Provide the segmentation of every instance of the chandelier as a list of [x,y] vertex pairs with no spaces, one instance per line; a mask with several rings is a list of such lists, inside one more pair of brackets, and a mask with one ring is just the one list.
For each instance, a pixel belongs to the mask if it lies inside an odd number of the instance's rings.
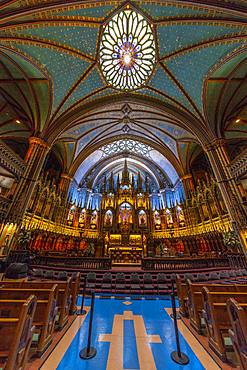
[[102,72],[107,83],[115,88],[123,90],[133,90],[142,86],[148,79],[151,75],[155,64],[155,43],[154,36],[151,25],[148,22],[142,15],[131,9],[125,9],[114,16],[104,27],[100,44],[100,64]]

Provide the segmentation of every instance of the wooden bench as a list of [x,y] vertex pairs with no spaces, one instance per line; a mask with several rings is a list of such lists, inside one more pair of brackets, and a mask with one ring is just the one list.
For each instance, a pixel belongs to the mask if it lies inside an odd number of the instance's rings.
[[32,295],[25,300],[0,300],[0,367],[6,370],[23,370],[28,360],[28,356],[34,330],[33,323],[33,319],[36,307],[36,297]]
[[176,275],[176,282],[177,294],[179,301],[180,306],[179,311],[182,316],[184,316],[188,317],[188,311],[187,302],[188,298],[187,293],[187,286],[185,282],[182,282],[182,280],[180,276],[178,275]]
[[187,280],[187,296],[188,298],[186,302],[187,307],[191,326],[200,334],[204,333],[203,332],[202,319],[201,321],[202,316],[203,302],[202,291],[203,287],[207,287],[211,291],[218,291],[233,292],[237,291],[242,292],[247,292],[247,285],[237,284],[221,284],[199,283],[193,283],[189,280]]
[[228,348],[223,340],[227,335],[229,338],[229,330],[231,327],[231,321],[227,309],[227,300],[230,298],[236,298],[241,308],[242,306],[246,311],[247,307],[247,292],[225,292],[221,291],[215,292],[210,291],[205,286],[202,291],[203,297],[203,316],[205,319],[209,346],[213,349],[216,354],[220,357],[222,361],[227,361],[226,353]]
[[69,311],[71,303],[72,290],[73,288],[72,283],[72,279],[71,277],[64,281],[28,281],[20,282],[16,281],[6,282],[4,281],[0,283],[1,287],[11,288],[15,288],[33,289],[35,295],[36,289],[50,289],[55,283],[58,287],[58,297],[57,302],[58,316],[56,319],[57,324],[59,329],[61,329],[67,324],[69,315]]
[[57,311],[57,307],[58,289],[57,285],[53,285],[50,289],[35,289],[35,292],[33,288],[30,289],[26,288],[0,288],[0,300],[23,300],[27,299],[30,295],[35,293],[37,300],[37,304],[35,312],[34,317],[33,323],[35,327],[35,331],[38,335],[38,339],[37,342],[33,341],[32,345],[35,349],[37,355],[41,356],[51,343],[54,330],[55,323]]
[[72,284],[71,299],[70,310],[70,314],[75,314],[77,311],[77,299],[80,292],[80,287],[81,275],[78,271],[74,277],[72,277]]
[[231,329],[229,329],[229,334],[233,344],[234,349],[240,364],[241,370],[247,370],[247,310],[242,307],[235,299],[231,298],[227,302],[227,306],[228,312],[231,322]]

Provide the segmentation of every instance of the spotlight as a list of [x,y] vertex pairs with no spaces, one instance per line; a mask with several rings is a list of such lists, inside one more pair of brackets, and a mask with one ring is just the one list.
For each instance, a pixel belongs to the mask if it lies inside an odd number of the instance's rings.
[[237,118],[235,122],[238,123],[242,120],[238,118],[238,120]]
[[20,124],[22,122],[19,120],[17,118],[15,122],[18,124]]

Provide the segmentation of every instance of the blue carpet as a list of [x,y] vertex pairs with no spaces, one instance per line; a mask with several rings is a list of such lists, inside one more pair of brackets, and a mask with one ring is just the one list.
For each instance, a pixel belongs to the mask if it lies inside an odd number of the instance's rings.
[[[157,370],[176,369],[200,370],[204,368],[187,343],[180,334],[181,350],[187,354],[190,359],[190,363],[185,366],[178,365],[171,360],[170,353],[176,349],[175,342],[175,337],[172,320],[164,309],[172,306],[168,297],[166,299],[158,300],[128,300],[133,304],[127,305],[122,303],[126,300],[114,299],[95,299],[95,308],[93,324],[92,345],[97,348],[97,353],[96,357],[90,360],[82,360],[79,356],[79,351],[86,346],[89,315],[87,317],[80,330],[75,337],[59,365],[58,370],[84,369],[89,370],[105,370],[106,368],[110,344],[109,342],[98,342],[98,338],[99,334],[112,334],[112,329],[113,319],[115,314],[123,314],[124,311],[132,311],[134,315],[142,315],[148,335],[160,335],[162,343],[151,343],[150,345],[155,362]],[[124,336],[123,340],[124,346],[123,361],[124,369],[131,369],[135,370],[139,369],[139,363],[136,344],[134,325],[132,320],[125,320],[123,325],[124,329]],[[90,301],[87,297],[85,301],[85,305],[90,306]]]

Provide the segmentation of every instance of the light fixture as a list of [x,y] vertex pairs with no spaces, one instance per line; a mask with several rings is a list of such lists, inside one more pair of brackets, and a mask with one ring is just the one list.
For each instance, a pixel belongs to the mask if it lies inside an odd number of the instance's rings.
[[15,122],[18,124],[20,124],[22,122],[19,120],[17,118]]
[[235,122],[238,123],[242,120],[238,118],[238,120],[237,118]]

